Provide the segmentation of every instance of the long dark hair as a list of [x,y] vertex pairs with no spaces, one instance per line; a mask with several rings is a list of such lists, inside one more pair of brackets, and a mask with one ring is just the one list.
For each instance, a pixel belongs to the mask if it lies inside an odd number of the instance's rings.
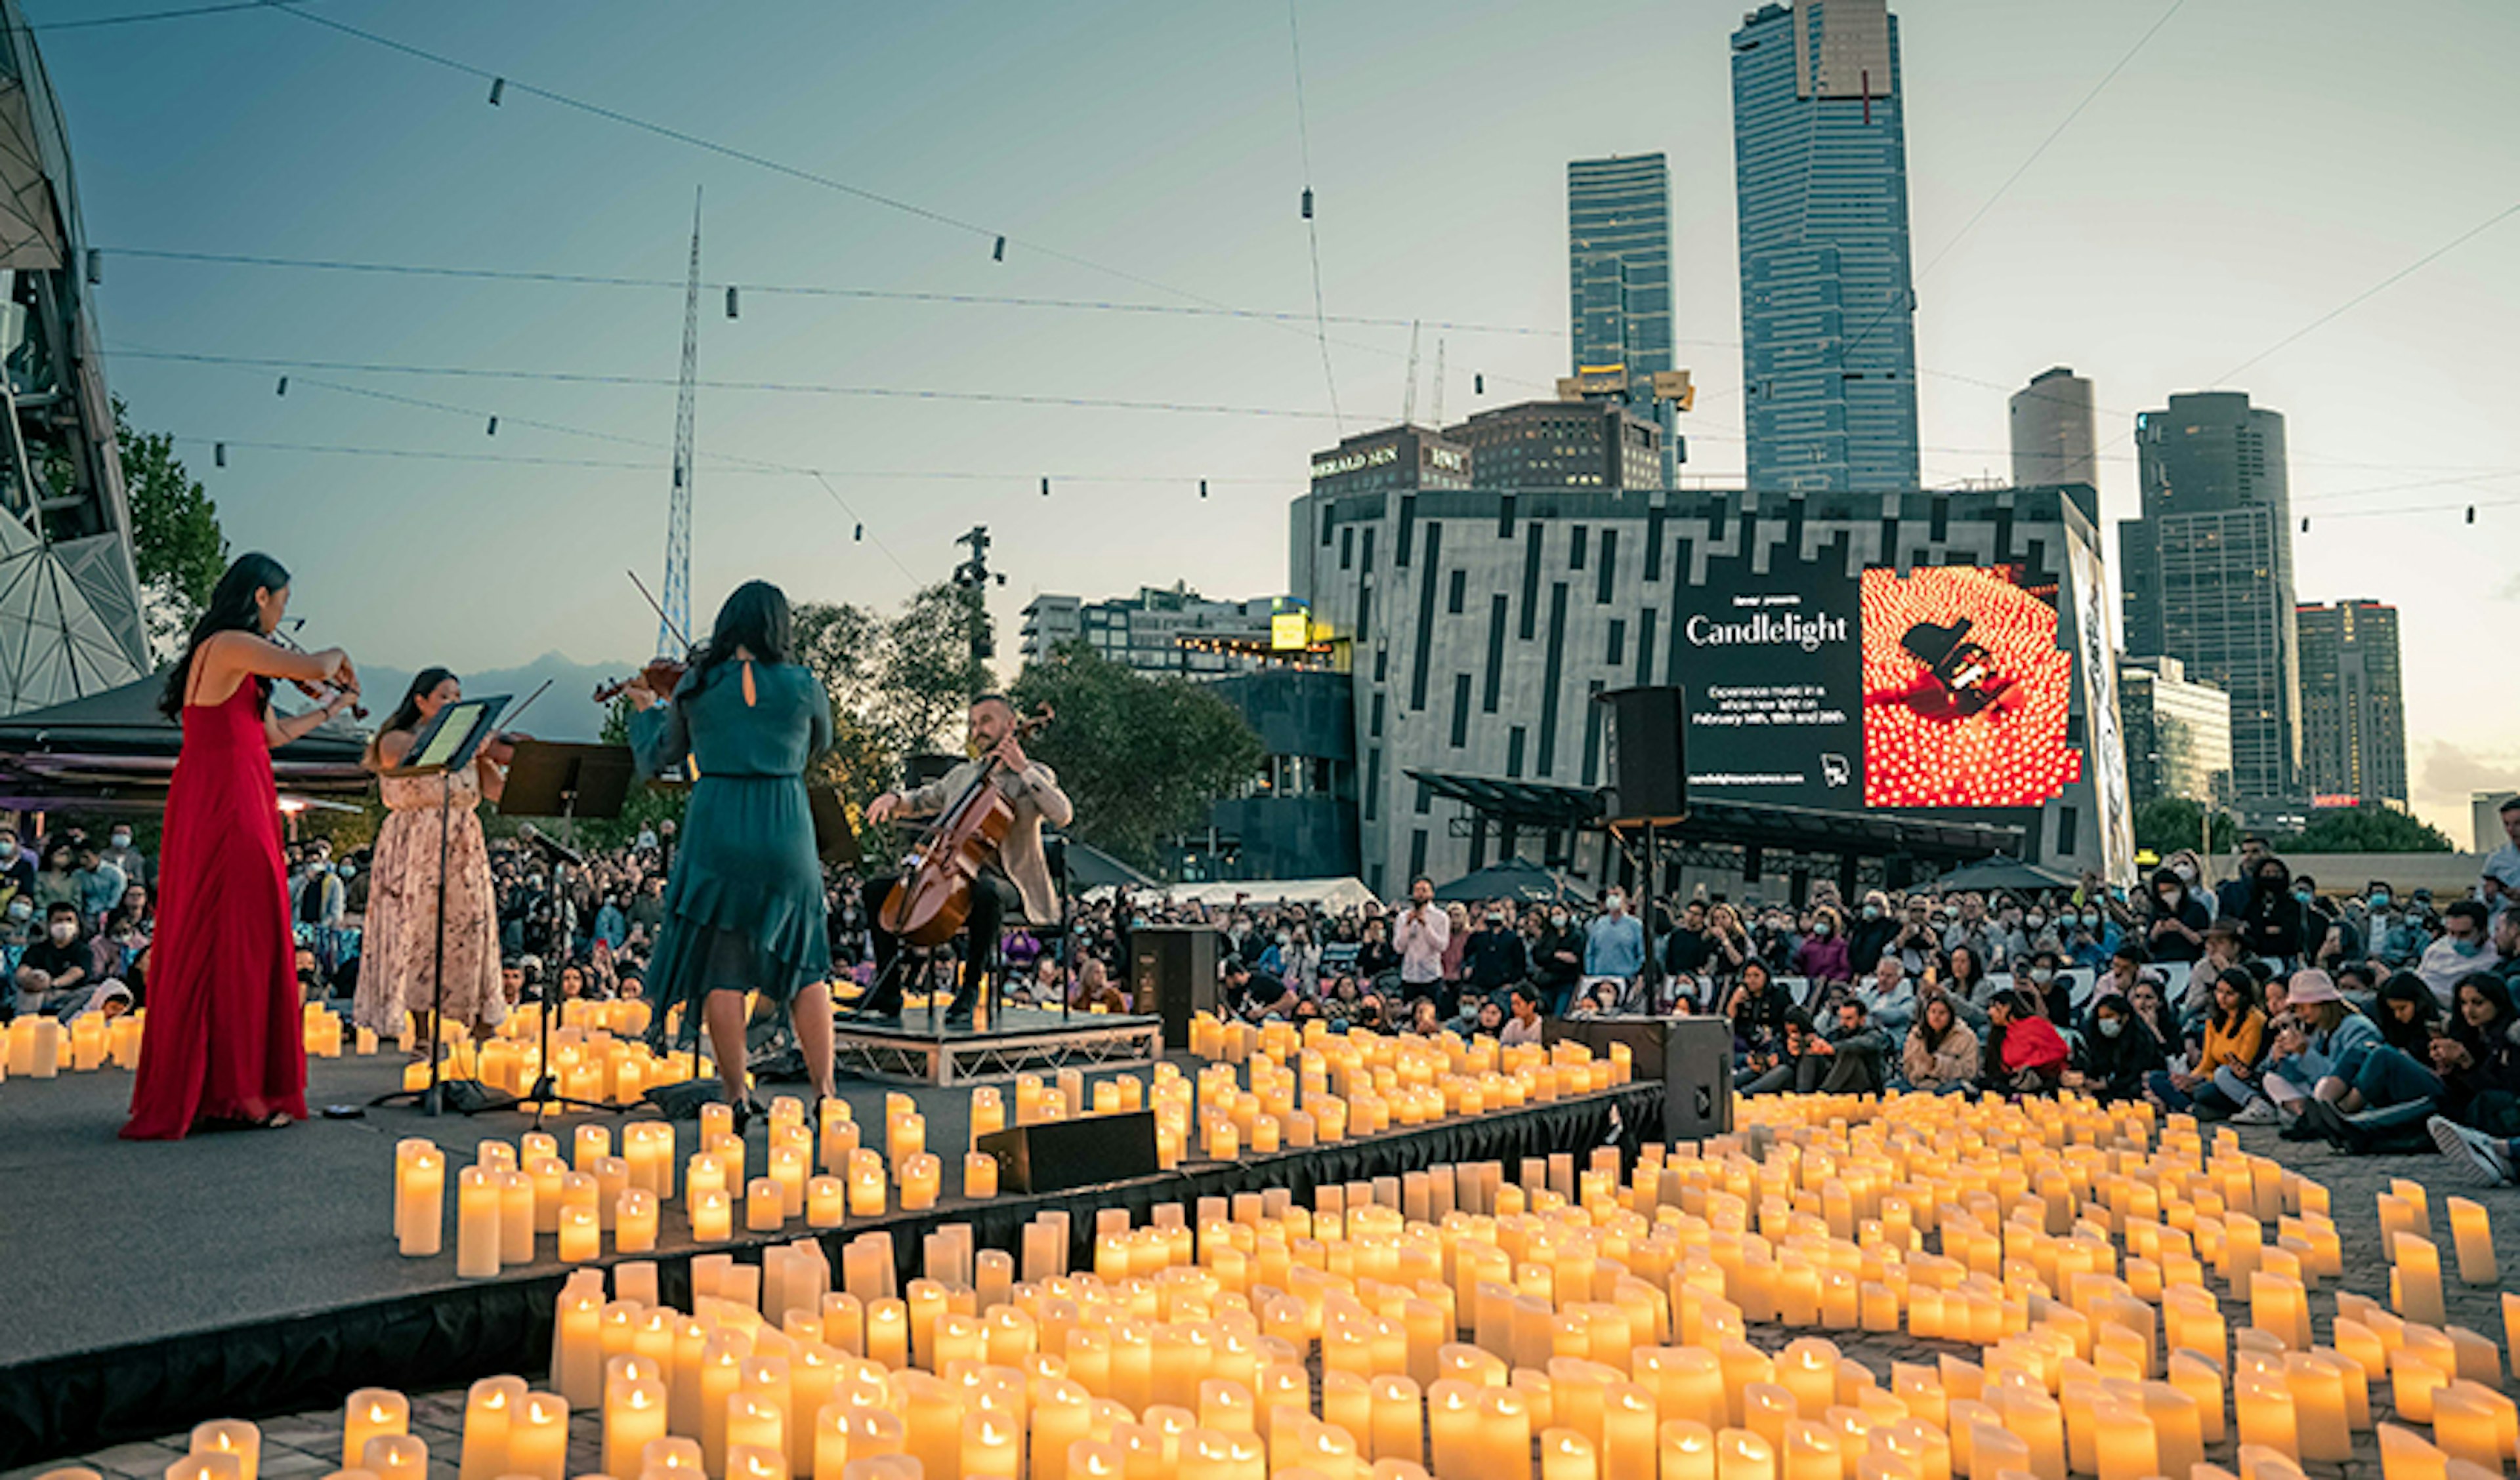
[[262,636],[256,592],[284,590],[291,582],[290,572],[273,558],[257,551],[239,556],[220,579],[203,610],[193,626],[184,652],[171,669],[158,705],[162,714],[170,720],[180,720],[186,701],[193,662],[202,642],[217,634],[230,631],[248,631]]
[[458,678],[457,674],[443,667],[428,667],[416,675],[399,704],[384,720],[368,743],[367,752],[371,759],[377,758],[382,738],[387,733],[412,730],[420,720],[420,700],[444,683]]
[[711,635],[695,658],[690,681],[695,690],[708,682],[713,672],[732,660],[739,648],[749,651],[754,660],[765,663],[785,663],[792,647],[789,604],[783,591],[775,585],[758,579],[743,583],[731,593],[719,609]]

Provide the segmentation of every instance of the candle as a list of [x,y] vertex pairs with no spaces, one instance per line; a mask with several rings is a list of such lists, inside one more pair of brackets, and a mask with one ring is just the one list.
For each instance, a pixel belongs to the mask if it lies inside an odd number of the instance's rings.
[[1835,1433],[1823,1423],[1798,1418],[1787,1423],[1782,1448],[1782,1480],[1840,1480],[1843,1470],[1840,1447]]
[[2471,1199],[2453,1196],[2447,1201],[2461,1281],[2470,1285],[2491,1286],[2498,1282],[2498,1266],[2493,1244],[2489,1216],[2485,1208]]
[[[1676,1417],[1662,1423],[1658,1433],[1659,1480],[1716,1480],[1715,1434],[1705,1423]],[[1447,1476],[1439,1476],[1439,1480],[1452,1480]]]
[[2391,1277],[2394,1310],[2408,1322],[2439,1327],[2447,1323],[2441,1287],[2439,1249],[2430,1239],[2411,1233],[2398,1233],[2393,1241],[2396,1266]]
[[342,1450],[342,1468],[360,1468],[368,1439],[408,1432],[410,1407],[407,1399],[397,1391],[380,1388],[365,1388],[352,1392],[345,1406]]
[[2103,1399],[2092,1406],[2098,1480],[2141,1480],[2158,1473],[2158,1453],[2154,1428],[2138,1404]]
[[408,1434],[378,1435],[369,1440],[363,1449],[358,1468],[376,1476],[380,1480],[427,1480],[428,1453],[426,1441]]
[[1090,1440],[1093,1397],[1082,1383],[1064,1377],[1035,1383],[1030,1394],[1030,1453],[1032,1459],[1032,1480],[1066,1480],[1071,1470],[1071,1454],[1076,1444]]
[[967,1154],[964,1160],[963,1179],[963,1196],[971,1199],[992,1198],[998,1194],[999,1171],[997,1159],[993,1155],[974,1151]]
[[541,1480],[563,1480],[567,1437],[568,1402],[555,1394],[529,1391],[512,1410],[507,1440],[506,1474]]
[[1716,1448],[1718,1480],[1776,1480],[1775,1453],[1772,1447],[1757,1434],[1743,1429],[1726,1429],[1718,1437]]
[[240,1480],[257,1480],[261,1436],[258,1425],[243,1420],[218,1420],[198,1425],[191,1432],[191,1453],[198,1455],[224,1455],[233,1457],[237,1462]]
[[709,1189],[695,1193],[691,1200],[690,1219],[693,1238],[699,1242],[726,1242],[732,1237],[732,1205],[727,1193],[722,1190]]
[[510,1472],[507,1464],[512,1416],[528,1392],[527,1383],[510,1375],[477,1380],[469,1390],[463,1425],[459,1480],[496,1480]]
[[[941,1164],[939,1158],[922,1151],[914,1153],[897,1163],[902,1208],[906,1211],[922,1211],[933,1208],[940,1191]],[[918,1120],[915,1115],[906,1120]]]
[[503,1267],[533,1263],[536,1214],[536,1192],[532,1179],[521,1171],[506,1170],[497,1174],[501,1186],[500,1259]]
[[476,1165],[459,1174],[457,1277],[477,1279],[496,1276],[501,1269],[502,1212],[502,1189],[497,1172]]
[[404,1257],[428,1257],[439,1253],[442,1243],[445,1157],[431,1143],[412,1137],[398,1144],[395,1221],[399,1251]]
[[986,1411],[965,1414],[961,1423],[960,1471],[965,1480],[1017,1480],[1020,1456],[1019,1431],[1006,1415]]
[[242,1472],[237,1455],[223,1453],[188,1454],[166,1466],[163,1472],[163,1480],[241,1480]]
[[657,1194],[642,1188],[632,1187],[620,1192],[616,1205],[614,1220],[616,1250],[623,1253],[648,1253],[655,1249],[660,1221],[660,1212]]
[[603,1411],[603,1447],[605,1474],[615,1476],[636,1476],[645,1469],[643,1456],[649,1442],[666,1437],[669,1408],[667,1388],[661,1381],[638,1379],[625,1382],[608,1382]]
[[821,1229],[841,1227],[846,1209],[846,1183],[839,1177],[825,1175],[810,1178],[806,1186],[806,1219],[809,1227]]
[[597,1258],[601,1252],[601,1220],[595,1207],[573,1206],[562,1209],[558,1234],[557,1255],[562,1262],[583,1263]]
[[747,1184],[745,1203],[745,1226],[748,1232],[776,1232],[782,1227],[786,1214],[786,1195],[782,1183],[773,1177],[754,1178]]
[[1479,1395],[1478,1470],[1486,1476],[1526,1476],[1530,1473],[1532,1437],[1530,1401],[1524,1394],[1506,1388],[1486,1388]]
[[1595,1446],[1581,1434],[1566,1428],[1550,1428],[1543,1433],[1540,1447],[1541,1480],[1596,1480],[1599,1473]]
[[2411,1431],[2393,1423],[2384,1422],[2377,1425],[2383,1480],[2445,1480],[2448,1457],[2444,1451],[2423,1440]]

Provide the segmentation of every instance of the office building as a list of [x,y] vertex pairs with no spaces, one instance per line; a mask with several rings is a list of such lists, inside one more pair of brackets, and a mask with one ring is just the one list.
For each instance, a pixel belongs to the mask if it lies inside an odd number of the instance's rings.
[[1567,176],[1572,369],[1624,366],[1632,376],[1674,370],[1671,274],[1670,185],[1665,156],[1659,154],[1570,161]]
[[1468,450],[1471,487],[1538,492],[1552,489],[1654,489],[1662,487],[1662,430],[1653,420],[1615,398],[1526,402],[1480,413],[1445,430],[1445,436]]
[[2246,804],[2300,796],[2299,670],[2283,418],[2236,391],[2172,395],[2166,408],[2137,417],[2140,517],[2120,522],[2119,557],[2124,587],[2124,640],[2127,651],[2176,656],[2191,677],[2224,690],[2230,696],[2234,799]]
[[1471,456],[1467,446],[1447,432],[1412,426],[1397,426],[1355,434],[1312,458],[1310,468],[1311,490],[1317,495],[1338,495],[1431,488],[1465,488],[1471,486]]
[[2082,485],[2093,491],[2082,506],[2086,516],[2097,522],[2097,477],[2092,383],[2062,366],[2043,372],[2008,399],[2011,480],[2015,486]]
[[[1513,854],[1600,876],[1594,856],[1575,857],[1573,816],[1589,816],[1607,778],[1601,691],[1676,682],[1706,698],[1707,628],[1736,619],[1745,593],[1799,593],[1841,635],[1856,621],[1855,596],[1868,567],[2004,566],[2028,599],[2054,605],[2056,652],[2043,672],[2063,743],[2082,753],[2074,774],[2039,806],[1892,812],[1900,822],[1968,822],[2022,829],[2027,857],[2049,867],[2131,876],[2133,850],[2105,608],[2111,593],[2094,529],[2063,489],[1790,496],[1737,491],[1484,487],[1487,451],[1474,451],[1475,489],[1298,499],[1290,525],[1290,591],[1320,619],[1350,638],[1361,877],[1387,896],[1420,874],[1447,880]],[[1555,826],[1501,824],[1421,780],[1433,775],[1562,809]],[[1839,777],[1820,808],[1869,815],[1861,779]],[[1690,760],[1692,798],[1761,800],[1729,788]],[[1848,685],[1824,702],[1858,706],[1861,665],[1850,663]]]
[[2304,605],[2295,613],[2300,657],[2303,785],[2317,806],[2347,806],[2376,802],[2402,808],[2409,801],[2398,613],[2396,607],[2371,601],[2344,601],[2329,605]]
[[2118,663],[2119,713],[2125,736],[2130,800],[2136,806],[2170,796],[2221,807],[2230,799],[2231,760],[2230,697],[2216,687],[2190,680],[2178,657],[2122,655]]
[[1882,0],[1795,0],[1762,6],[1732,34],[1732,63],[1748,485],[1756,491],[1905,491],[1919,485],[1910,232],[1897,21]]
[[1172,588],[1143,588],[1136,596],[1090,603],[1070,595],[1039,595],[1023,608],[1019,654],[1026,663],[1041,659],[1062,644],[1081,640],[1105,658],[1143,672],[1201,675],[1247,671],[1261,664],[1260,657],[1188,648],[1182,639],[1213,639],[1267,650],[1277,598],[1262,598],[1239,602],[1209,601],[1180,583]]

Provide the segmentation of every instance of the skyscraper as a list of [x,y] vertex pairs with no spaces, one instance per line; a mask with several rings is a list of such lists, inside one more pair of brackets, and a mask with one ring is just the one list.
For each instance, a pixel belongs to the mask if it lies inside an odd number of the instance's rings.
[[1573,334],[1573,369],[1624,365],[1632,376],[1674,370],[1671,280],[1670,187],[1665,155],[1657,154],[1571,161],[1568,166],[1570,322]]
[[2137,422],[2140,518],[2120,522],[2120,554],[2125,599],[2125,645],[2131,652],[2178,656],[2190,675],[2230,695],[2234,792],[2242,804],[2293,798],[2300,794],[2299,670],[2283,419],[2279,413],[2252,406],[2243,392],[2173,394],[2166,410],[2141,413]]
[[2091,500],[2083,505],[2086,515],[2097,523],[2096,470],[2092,383],[2060,365],[2042,373],[2009,399],[2011,481],[2017,487],[2081,484],[2094,491]]
[[2405,806],[2408,795],[2398,613],[2395,606],[2360,600],[2299,606],[2296,615],[2300,659],[2304,787],[2317,801],[2331,798]]
[[1793,0],[1761,7],[1732,36],[1732,75],[1748,484],[1752,490],[1886,491],[1916,488],[1919,478],[1909,219],[1897,22],[1882,0]]
[[2130,800],[2137,807],[2163,797],[2182,798],[2219,807],[2228,800],[2231,762],[2229,698],[2217,688],[2188,680],[2181,660],[2171,656],[2120,656],[2117,671],[2120,720],[2124,730]]

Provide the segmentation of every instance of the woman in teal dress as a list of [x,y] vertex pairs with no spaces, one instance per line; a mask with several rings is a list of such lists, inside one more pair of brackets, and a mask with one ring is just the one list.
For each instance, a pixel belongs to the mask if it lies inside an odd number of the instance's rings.
[[830,702],[817,678],[790,660],[789,604],[777,586],[752,580],[732,593],[670,700],[660,703],[644,688],[631,688],[630,740],[642,774],[654,777],[688,761],[697,779],[690,793],[647,986],[653,1009],[651,1042],[665,1046],[669,1011],[679,1006],[682,1042],[703,1021],[740,1128],[753,1108],[746,1086],[745,992],[788,1008],[817,1097],[832,1094],[832,1015],[824,889],[803,773],[832,740]]

